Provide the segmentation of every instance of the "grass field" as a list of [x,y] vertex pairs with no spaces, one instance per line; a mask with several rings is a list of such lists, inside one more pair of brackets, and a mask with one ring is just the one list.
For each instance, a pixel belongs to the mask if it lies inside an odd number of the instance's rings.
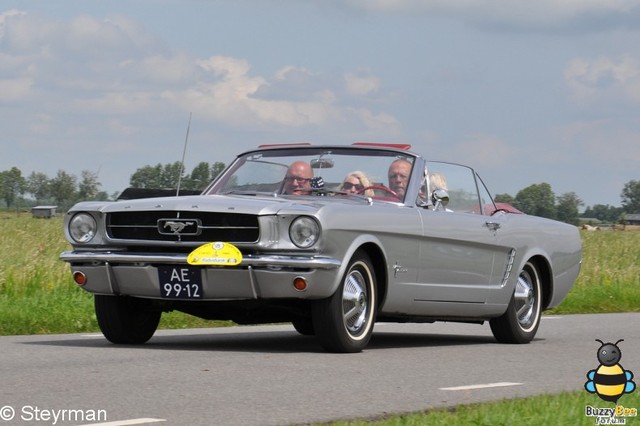
[[[532,426],[549,425],[584,426],[598,424],[595,417],[585,415],[587,406],[602,408],[615,408],[611,403],[606,403],[595,395],[590,394],[585,391],[564,393],[557,395],[543,395],[521,399],[517,399],[488,403],[457,406],[453,409],[438,409],[423,413],[414,413],[403,415],[393,415],[389,417],[348,421],[339,421],[328,423],[332,426],[442,426],[463,425],[486,426]],[[630,394],[625,394],[619,401],[620,406],[631,408],[640,408],[640,392],[636,391]],[[625,419],[627,425],[637,425],[640,420],[637,416],[620,417],[615,420]]]
[[[33,219],[30,214],[0,213],[0,335],[80,332],[97,331],[98,327],[93,311],[92,296],[78,288],[73,282],[67,264],[59,260],[59,253],[70,248],[64,237],[62,217],[50,219]],[[640,232],[626,231],[602,231],[598,232],[583,232],[583,267],[577,282],[566,300],[551,313],[562,314],[640,311]],[[231,325],[227,322],[209,322],[178,313],[163,314],[161,328],[180,328]]]
[[640,231],[598,231],[596,232],[582,232],[583,250],[583,261],[581,273],[567,298],[553,313],[563,314],[576,313],[631,312],[640,312]]
[[[58,259],[59,253],[70,248],[63,235],[61,217],[50,219],[33,219],[30,214],[0,213],[0,335],[88,332],[98,331],[91,295],[77,288],[70,276],[68,265]],[[640,231],[601,231],[597,232],[583,232],[583,267],[577,282],[565,301],[551,313],[559,314],[640,311]],[[584,391],[570,393],[458,407],[454,409],[370,419],[330,423],[336,426],[354,426],[373,425],[396,426],[469,424],[476,425],[528,425],[551,424],[591,425],[596,424],[595,418],[585,416],[585,405],[597,407],[607,406],[599,398]],[[163,314],[161,328],[180,328],[234,325],[228,322],[215,322],[205,321],[178,313]],[[640,407],[640,391],[625,396],[624,404],[628,407]],[[640,421],[637,417],[626,418],[628,424]]]
[[[37,334],[92,332],[99,331],[93,308],[93,296],[77,287],[73,282],[68,264],[59,260],[60,253],[71,248],[64,238],[62,217],[47,219],[33,219],[30,214],[17,214],[0,213],[0,335]],[[163,314],[160,328],[183,328],[234,325],[230,322],[206,321],[180,313]]]

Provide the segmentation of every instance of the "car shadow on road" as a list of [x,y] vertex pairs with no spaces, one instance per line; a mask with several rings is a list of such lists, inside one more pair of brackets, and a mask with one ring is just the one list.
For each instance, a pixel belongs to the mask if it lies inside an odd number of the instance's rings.
[[[57,338],[22,342],[31,345],[45,345],[116,350],[121,348],[146,350],[195,351],[265,352],[272,353],[325,352],[313,336],[303,336],[294,331],[230,332],[218,333],[213,328],[211,334],[201,329],[191,334],[189,330],[169,334],[159,333],[144,345],[113,345],[99,334],[64,336],[58,336]],[[468,335],[390,332],[374,332],[366,351],[370,351],[400,348],[413,348],[486,344],[496,342],[493,337],[484,335]]]

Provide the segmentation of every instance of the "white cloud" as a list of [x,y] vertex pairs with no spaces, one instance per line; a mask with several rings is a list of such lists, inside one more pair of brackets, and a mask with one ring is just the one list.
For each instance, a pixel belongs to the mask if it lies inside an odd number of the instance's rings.
[[345,74],[344,78],[347,92],[351,95],[356,96],[365,96],[373,92],[376,92],[379,88],[381,83],[380,79],[370,74],[369,70],[358,70],[358,71]]
[[623,100],[634,103],[640,103],[640,58],[627,55],[617,60],[606,57],[599,57],[594,59],[578,58],[572,60],[567,66],[564,73],[565,81],[573,98],[582,103],[589,103],[605,101],[617,103]]
[[354,115],[365,124],[367,128],[373,131],[379,132],[378,135],[389,136],[395,136],[399,134],[400,123],[398,121],[393,115],[386,113],[380,113],[376,114],[367,109],[361,108],[351,108],[347,110]]
[[6,22],[8,18],[17,16],[26,15],[26,12],[20,11],[15,9],[11,9],[0,13],[0,37],[2,37],[3,33],[3,29]]
[[135,76],[139,79],[151,80],[158,83],[169,84],[178,84],[196,78],[197,67],[194,63],[194,59],[183,53],[179,53],[172,56],[159,55],[153,55],[142,58],[138,61],[127,61],[120,64],[120,68],[129,72],[133,71]]
[[[215,56],[198,62],[199,66],[210,74],[209,78],[205,76],[198,84],[183,91],[166,91],[164,96],[177,102],[185,108],[195,110],[199,114],[234,125],[241,125],[259,127],[270,124],[294,127],[323,123],[329,120],[331,109],[330,99],[327,104],[321,100],[301,101],[267,100],[254,97],[260,88],[268,84],[265,77],[253,77],[249,74],[250,68],[248,61],[231,57]],[[278,78],[282,78],[282,73],[277,73]]]
[[57,22],[49,19],[36,17],[21,11],[11,10],[0,15],[0,39],[4,50],[15,55],[24,56],[35,53],[41,53],[47,50],[47,46],[57,38],[52,35],[59,29]]
[[[272,124],[280,126],[291,127],[328,125],[351,120],[370,129],[376,129],[384,126],[397,125],[397,121],[390,114],[380,113],[376,114],[364,108],[356,109],[339,107],[335,91],[326,88],[305,92],[305,97],[300,96],[300,86],[308,83],[313,87],[312,74],[304,69],[288,66],[277,71],[273,78],[258,76],[251,76],[248,60],[222,56],[217,56],[198,61],[198,65],[211,76],[204,76],[198,84],[183,91],[166,91],[164,96],[180,104],[184,108],[196,111],[200,114],[232,125],[258,128]],[[292,100],[268,98],[269,88],[272,84],[285,86],[289,88],[278,92],[281,94],[290,92],[293,86],[296,93]]]
[[[361,108],[355,113],[340,106],[337,84],[304,68],[285,65],[272,76],[253,75],[248,59],[217,55],[202,59],[191,57],[185,53],[167,53],[132,19],[119,15],[101,19],[87,15],[77,16],[67,22],[43,18],[16,11],[0,14],[3,33],[3,67],[10,67],[11,73],[22,77],[13,77],[6,72],[0,73],[0,99],[25,102],[33,87],[37,87],[42,100],[39,109],[52,114],[47,108],[72,112],[119,115],[156,111],[173,105],[201,116],[233,126],[256,129],[271,125],[295,128],[343,123],[347,120],[366,128],[379,126],[395,121],[390,115]],[[380,81],[369,74],[358,71],[346,75],[348,93],[363,95],[378,89]]]

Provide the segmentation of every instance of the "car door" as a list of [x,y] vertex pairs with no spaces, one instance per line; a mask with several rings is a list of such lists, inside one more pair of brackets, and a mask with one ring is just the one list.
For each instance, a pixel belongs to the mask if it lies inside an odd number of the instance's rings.
[[432,193],[434,189],[444,189],[448,192],[449,200],[447,206],[424,208],[420,210],[423,227],[423,233],[419,252],[420,267],[414,296],[415,300],[443,302],[485,303],[490,291],[501,285],[502,274],[494,270],[496,255],[503,251],[498,245],[498,236],[499,224],[490,216],[484,214],[485,197],[479,195],[479,183],[473,170],[467,167],[455,164],[431,162],[427,164],[428,181],[424,188],[428,193]]

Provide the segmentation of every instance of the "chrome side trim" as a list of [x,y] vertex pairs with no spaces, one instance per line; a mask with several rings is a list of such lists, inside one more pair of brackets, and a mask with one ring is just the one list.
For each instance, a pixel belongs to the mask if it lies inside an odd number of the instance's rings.
[[511,249],[507,257],[507,263],[506,268],[504,272],[503,279],[501,284],[501,288],[505,286],[510,276],[512,271],[515,258],[516,251],[515,249]]

